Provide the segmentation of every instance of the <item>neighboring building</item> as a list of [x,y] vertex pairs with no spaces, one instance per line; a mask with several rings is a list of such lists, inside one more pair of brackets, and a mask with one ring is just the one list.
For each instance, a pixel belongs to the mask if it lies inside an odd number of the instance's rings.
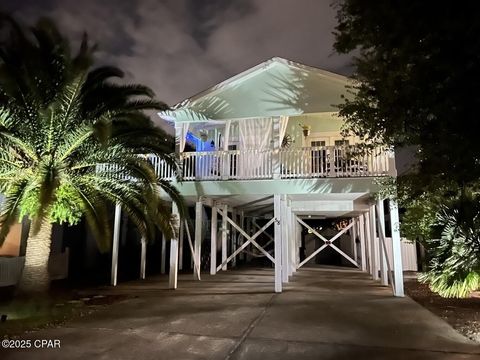
[[[210,273],[214,274],[239,258],[247,260],[253,256],[262,256],[275,266],[275,291],[279,292],[292,274],[327,249],[336,253],[348,264],[369,272],[387,286],[389,274],[395,275],[390,279],[396,296],[403,296],[401,245],[398,223],[398,211],[396,201],[388,200],[388,219],[385,221],[384,201],[374,199],[379,187],[378,179],[396,175],[393,151],[382,147],[367,153],[358,152],[361,139],[354,137],[343,138],[341,132],[343,121],[336,114],[335,104],[341,103],[348,79],[336,74],[278,58],[273,58],[180,103],[170,111],[158,114],[161,118],[172,123],[175,127],[177,142],[176,152],[180,163],[182,181],[175,184],[190,206],[195,206],[195,228],[192,232],[195,269],[202,267],[202,245],[209,245],[204,239],[206,219],[210,220]],[[175,289],[179,248],[183,251],[183,244],[172,238],[170,256],[170,286]],[[162,163],[153,159],[158,173],[165,179],[175,181],[171,170]],[[329,220],[332,227],[327,237],[313,227],[323,220]],[[273,227],[275,231],[263,234],[272,240],[258,244],[255,232],[260,228],[265,231]],[[301,236],[303,227],[317,239],[315,248]],[[186,142],[197,150],[184,152]],[[384,250],[392,259],[387,263]],[[385,222],[389,225],[386,238]]]

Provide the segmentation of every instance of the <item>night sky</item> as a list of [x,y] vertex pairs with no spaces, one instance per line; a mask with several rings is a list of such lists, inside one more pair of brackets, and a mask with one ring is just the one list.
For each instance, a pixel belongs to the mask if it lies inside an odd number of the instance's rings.
[[158,99],[172,105],[231,76],[274,56],[278,56],[343,74],[349,74],[349,57],[336,55],[332,49],[333,37],[332,32],[335,25],[335,11],[330,5],[332,0],[137,0],[100,1],[96,0],[1,0],[0,8],[8,11],[27,24],[33,23],[41,16],[50,16],[71,39],[78,43],[82,33],[86,30],[91,38],[99,44],[98,59],[101,64],[107,63],[117,65],[128,74],[128,79],[151,86],[155,90]]

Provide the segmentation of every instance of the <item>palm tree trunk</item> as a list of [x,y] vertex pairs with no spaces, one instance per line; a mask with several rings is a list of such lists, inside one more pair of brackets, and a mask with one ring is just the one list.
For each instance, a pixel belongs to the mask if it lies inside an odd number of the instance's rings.
[[29,235],[27,241],[25,260],[25,264],[19,286],[19,290],[26,293],[33,292],[44,292],[48,291],[50,280],[48,270],[48,264],[50,253],[52,229],[53,225],[47,220],[43,220],[41,224],[38,232],[34,234],[33,226],[30,227]]

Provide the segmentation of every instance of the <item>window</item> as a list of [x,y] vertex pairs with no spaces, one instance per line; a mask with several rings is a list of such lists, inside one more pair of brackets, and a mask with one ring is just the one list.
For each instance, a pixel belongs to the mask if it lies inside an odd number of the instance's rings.
[[316,141],[311,141],[311,147],[316,147],[325,146],[327,142],[318,140]]

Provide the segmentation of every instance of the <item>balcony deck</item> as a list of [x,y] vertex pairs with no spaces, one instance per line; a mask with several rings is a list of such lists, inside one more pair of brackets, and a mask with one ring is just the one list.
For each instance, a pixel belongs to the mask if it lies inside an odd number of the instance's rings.
[[[182,173],[180,178],[185,181],[272,179],[337,178],[356,177],[377,177],[394,175],[393,151],[383,148],[378,148],[368,152],[361,152],[357,146],[325,146],[321,147],[310,147],[274,150],[240,150],[197,152],[184,152],[179,155],[179,167]],[[149,156],[158,176],[162,179],[171,180],[175,178],[174,170],[169,167],[160,159],[154,156]]]

